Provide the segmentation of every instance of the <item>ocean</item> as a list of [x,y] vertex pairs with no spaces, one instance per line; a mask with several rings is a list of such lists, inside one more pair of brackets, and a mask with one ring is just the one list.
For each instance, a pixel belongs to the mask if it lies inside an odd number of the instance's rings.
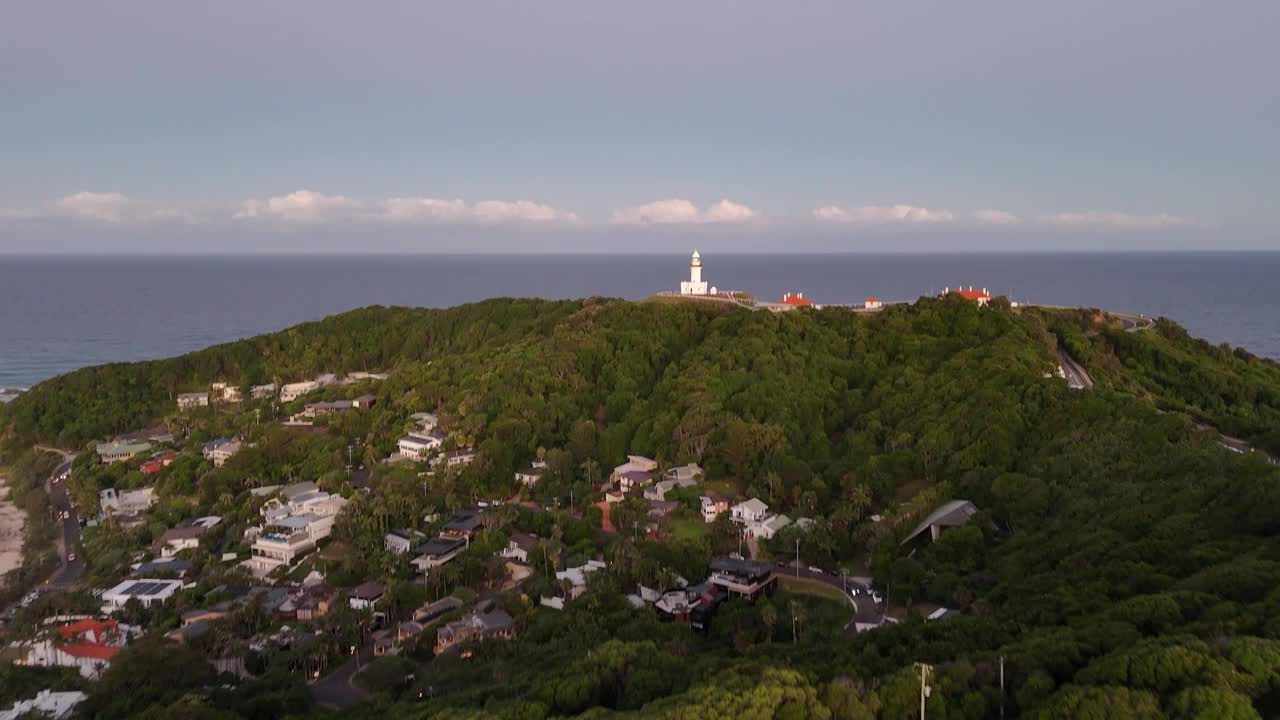
[[[688,275],[687,255],[475,256],[308,256],[26,257],[0,256],[0,387],[27,387],[58,374],[93,364],[165,357],[371,304],[443,307],[499,296],[574,298],[596,295],[641,299],[659,290],[674,290]],[[1088,306],[1172,318],[1200,337],[1243,347],[1260,355],[1280,360],[1280,253],[999,254],[704,255],[703,277],[717,288],[747,291],[762,299],[777,300],[787,291],[799,291],[819,303],[860,303],[869,295],[885,300],[908,300],[952,286],[984,287],[1022,302]]]

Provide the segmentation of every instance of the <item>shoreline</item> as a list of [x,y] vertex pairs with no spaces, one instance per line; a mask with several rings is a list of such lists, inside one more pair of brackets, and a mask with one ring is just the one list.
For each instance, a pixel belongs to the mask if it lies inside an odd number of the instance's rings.
[[24,532],[26,523],[25,513],[17,507],[11,499],[11,490],[7,483],[7,478],[0,476],[0,588],[4,583],[3,577],[10,572],[21,568],[23,563]]

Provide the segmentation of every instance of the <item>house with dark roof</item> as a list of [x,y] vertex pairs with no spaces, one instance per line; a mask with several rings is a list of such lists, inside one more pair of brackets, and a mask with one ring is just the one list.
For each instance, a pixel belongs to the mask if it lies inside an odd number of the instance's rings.
[[466,548],[468,544],[466,537],[456,537],[442,536],[430,540],[413,549],[417,555],[410,563],[421,572],[425,573],[434,568],[445,564],[452,560]]
[[372,609],[385,596],[386,588],[381,582],[369,581],[357,586],[348,593],[348,599],[350,607],[355,610]]
[[485,513],[479,509],[469,509],[456,511],[445,524],[440,534],[451,537],[461,537],[469,539],[484,527]]
[[437,640],[434,648],[437,655],[463,643],[483,640],[508,639],[514,636],[514,622],[510,615],[500,608],[492,601],[485,601],[464,618],[444,625],[437,632]]
[[975,505],[967,500],[957,499],[946,503],[933,511],[923,520],[902,540],[901,545],[905,545],[925,536],[926,532],[932,542],[936,542],[945,529],[963,526],[968,523],[978,511]]
[[529,553],[534,552],[541,540],[535,535],[520,533],[514,533],[510,538],[508,544],[499,554],[505,558],[527,564]]

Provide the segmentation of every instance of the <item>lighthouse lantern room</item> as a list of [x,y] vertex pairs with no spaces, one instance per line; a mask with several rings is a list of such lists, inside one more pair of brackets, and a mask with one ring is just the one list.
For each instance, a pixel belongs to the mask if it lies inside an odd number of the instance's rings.
[[699,252],[695,249],[691,257],[690,272],[690,277],[689,281],[684,281],[680,283],[680,291],[682,295],[708,295],[708,284],[701,277],[702,264]]

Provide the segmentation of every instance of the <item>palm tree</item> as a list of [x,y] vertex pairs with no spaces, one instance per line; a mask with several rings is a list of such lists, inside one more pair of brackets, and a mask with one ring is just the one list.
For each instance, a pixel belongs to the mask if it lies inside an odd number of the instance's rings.
[[774,605],[766,600],[761,606],[761,618],[768,629],[767,642],[771,643],[775,626],[778,619],[777,611]]

